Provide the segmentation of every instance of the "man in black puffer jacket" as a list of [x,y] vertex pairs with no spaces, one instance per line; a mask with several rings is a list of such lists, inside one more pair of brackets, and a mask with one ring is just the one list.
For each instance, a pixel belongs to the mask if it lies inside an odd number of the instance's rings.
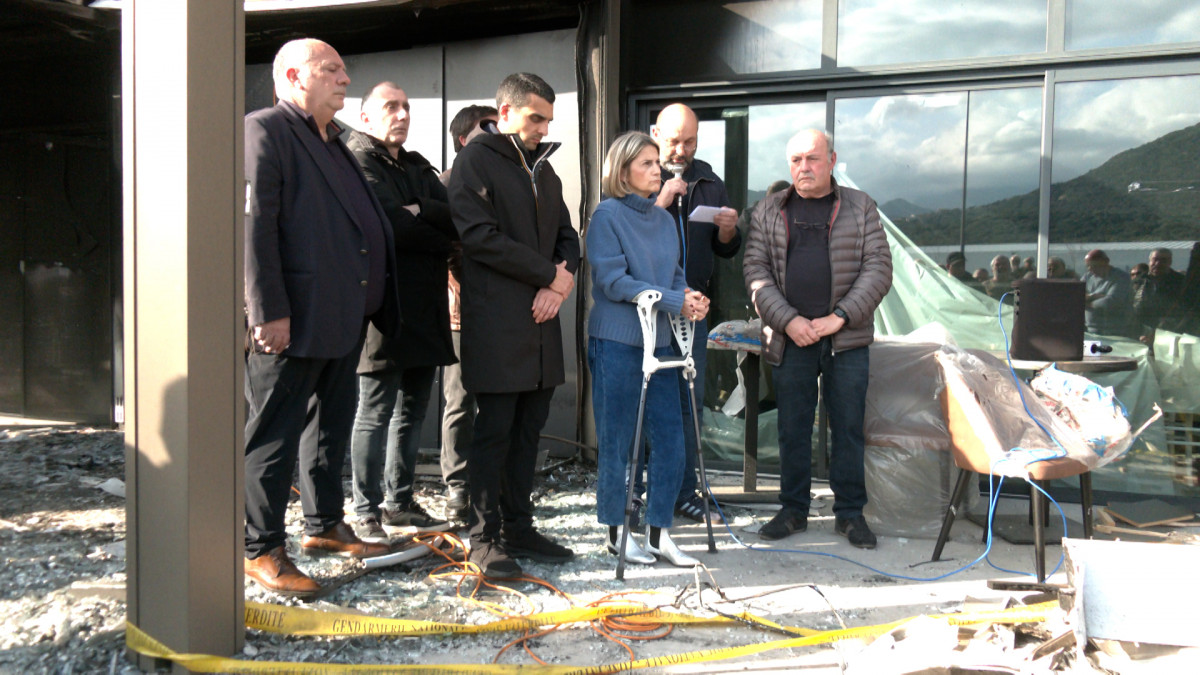
[[415,527],[419,530],[440,529],[447,524],[430,516],[412,495],[421,430],[437,367],[455,362],[445,291],[447,257],[457,233],[452,224],[446,191],[433,167],[420,154],[403,150],[409,128],[409,102],[405,92],[391,82],[380,82],[363,96],[361,118],[367,133],[352,131],[348,145],[394,228],[400,305],[406,323],[394,339],[370,327],[358,366],[359,400],[351,445],[355,510],[358,516],[358,535],[365,540],[387,540],[383,525]]

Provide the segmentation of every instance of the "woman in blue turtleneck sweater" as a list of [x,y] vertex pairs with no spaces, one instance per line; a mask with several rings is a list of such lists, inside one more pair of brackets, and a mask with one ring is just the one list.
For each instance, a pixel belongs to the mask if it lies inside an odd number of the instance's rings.
[[[709,300],[699,292],[689,290],[679,263],[679,240],[672,218],[649,197],[661,187],[658,148],[649,135],[639,132],[627,132],[616,139],[606,154],[601,190],[610,197],[599,204],[591,218],[586,237],[587,258],[591,268],[593,305],[589,320],[588,360],[593,379],[593,403],[599,447],[598,520],[608,527],[608,550],[616,555],[624,516],[626,479],[642,379],[642,334],[634,298],[644,290],[660,290],[655,354],[661,356],[672,355],[668,312],[697,320],[706,316]],[[667,369],[652,376],[647,390],[643,437],[653,448],[648,464],[646,516],[648,527],[644,548],[631,535],[626,548],[625,561],[650,564],[658,555],[677,566],[692,566],[700,563],[678,549],[667,534],[684,469],[682,411],[676,371]]]

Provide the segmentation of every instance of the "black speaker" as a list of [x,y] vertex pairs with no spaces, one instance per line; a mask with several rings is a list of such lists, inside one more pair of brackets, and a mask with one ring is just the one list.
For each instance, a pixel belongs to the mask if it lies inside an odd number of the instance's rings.
[[1014,322],[1010,352],[1013,358],[1025,360],[1082,360],[1083,354],[1085,283],[1079,280],[1047,279],[1020,279],[1014,284],[1015,290]]

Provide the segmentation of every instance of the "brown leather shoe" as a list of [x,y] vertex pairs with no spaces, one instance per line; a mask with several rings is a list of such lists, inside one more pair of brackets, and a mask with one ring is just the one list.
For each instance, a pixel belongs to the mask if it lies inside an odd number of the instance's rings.
[[368,558],[387,554],[391,552],[390,544],[364,542],[353,532],[352,528],[343,521],[323,532],[316,535],[305,535],[302,540],[302,548],[308,555],[335,555],[358,558]]
[[285,596],[296,597],[309,597],[319,592],[322,586],[299,570],[289,558],[284,547],[280,545],[253,559],[246,559],[244,563],[245,575],[267,589]]

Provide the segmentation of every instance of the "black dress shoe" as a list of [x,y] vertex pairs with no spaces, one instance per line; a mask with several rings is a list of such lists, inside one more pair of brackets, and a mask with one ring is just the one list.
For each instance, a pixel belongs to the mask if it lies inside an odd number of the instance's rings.
[[865,549],[874,549],[878,543],[876,537],[870,529],[863,516],[859,515],[851,518],[835,518],[835,532],[848,538],[850,545]]
[[470,511],[469,493],[465,487],[452,487],[448,489],[447,498],[444,514],[444,518],[448,521],[460,523],[465,523],[469,521]]
[[804,532],[807,528],[807,514],[785,507],[778,512],[770,521],[761,527],[758,534],[761,539],[770,540],[782,539],[796,532]]
[[447,522],[431,516],[421,505],[414,501],[399,505],[394,510],[386,507],[382,508],[382,522],[386,525],[396,527],[413,527],[420,531],[440,531],[445,529]]

